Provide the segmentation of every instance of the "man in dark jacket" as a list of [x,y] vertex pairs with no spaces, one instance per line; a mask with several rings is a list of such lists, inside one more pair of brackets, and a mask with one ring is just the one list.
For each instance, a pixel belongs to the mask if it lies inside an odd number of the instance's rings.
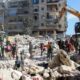
[[52,59],[52,55],[53,51],[52,44],[51,42],[48,42],[47,54],[47,58]]

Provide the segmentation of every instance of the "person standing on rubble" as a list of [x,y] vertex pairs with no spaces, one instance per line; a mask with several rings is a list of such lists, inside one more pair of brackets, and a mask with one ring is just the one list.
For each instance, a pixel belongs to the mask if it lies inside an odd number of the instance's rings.
[[20,58],[21,60],[20,65],[22,70],[24,70],[24,50],[22,50],[20,54]]
[[41,55],[42,56],[44,49],[43,51],[44,44],[42,43],[40,43]]
[[32,48],[33,46],[31,42],[29,42],[29,48],[30,58],[32,58]]
[[12,54],[14,60],[16,53],[16,44],[13,44],[12,47]]
[[52,55],[53,51],[52,44],[51,42],[48,42],[47,51],[47,58],[52,59]]
[[16,56],[16,59],[14,69],[18,70],[16,69],[20,68],[20,61],[18,56]]

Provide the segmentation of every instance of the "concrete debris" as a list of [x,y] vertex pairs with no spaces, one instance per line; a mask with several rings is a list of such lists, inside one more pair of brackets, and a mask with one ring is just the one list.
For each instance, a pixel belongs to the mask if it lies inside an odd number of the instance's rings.
[[[71,60],[68,54],[63,50],[59,49],[59,47],[56,43],[52,38],[36,37],[32,37],[28,35],[20,36],[21,35],[17,35],[13,38],[16,38],[17,42],[17,55],[20,59],[21,55],[22,50],[24,52],[23,55],[24,55],[23,58],[24,56],[23,65],[21,67],[15,70],[14,68],[15,64],[15,60],[8,60],[0,61],[0,78],[2,78],[2,80],[63,80],[67,78],[68,77],[69,79],[68,80],[72,77],[74,77],[74,78],[74,79],[71,79],[72,80],[74,80],[75,79],[76,75],[77,76],[80,76],[80,71],[76,69],[78,68],[77,67],[79,68],[80,65]],[[40,43],[44,43],[44,45],[47,45],[48,42],[52,42],[53,44],[53,59],[48,60],[46,57],[47,52],[47,48],[45,46],[45,49],[43,53],[43,56],[41,56],[41,50],[39,49],[40,47]],[[30,58],[29,49],[29,43],[31,40],[33,47],[32,52],[32,56],[33,54],[32,58]],[[80,80],[80,79],[78,79],[76,80]],[[4,77],[3,75],[4,73]],[[61,79],[62,78],[64,79]]]

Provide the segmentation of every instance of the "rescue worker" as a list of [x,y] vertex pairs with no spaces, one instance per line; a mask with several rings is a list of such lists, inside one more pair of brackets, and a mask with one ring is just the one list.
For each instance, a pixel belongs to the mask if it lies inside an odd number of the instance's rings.
[[51,42],[48,42],[47,53],[47,58],[52,59],[52,55],[53,51],[52,44]]

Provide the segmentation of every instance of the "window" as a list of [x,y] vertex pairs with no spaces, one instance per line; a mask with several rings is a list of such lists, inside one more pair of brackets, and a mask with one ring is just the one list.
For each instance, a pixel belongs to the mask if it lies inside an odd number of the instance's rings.
[[26,1],[22,1],[18,2],[18,5],[21,7],[28,7],[29,5],[30,4]]
[[44,10],[44,8],[41,8],[41,10]]
[[9,7],[14,8],[18,6],[16,2],[10,2],[9,5]]
[[41,23],[41,26],[44,26],[44,23]]
[[58,7],[56,5],[56,10],[58,10]]
[[58,5],[61,6],[61,4]]
[[49,18],[49,13],[47,13],[47,18]]
[[39,2],[39,0],[32,0],[33,2],[33,4],[38,4]]
[[15,16],[17,12],[17,9],[13,8],[14,9],[10,9],[8,13],[10,16]]
[[41,0],[41,2],[44,2],[44,0]]
[[37,28],[39,26],[34,26],[34,28]]
[[38,17],[36,16],[34,16],[34,20],[38,20]]
[[34,12],[38,12],[39,10],[38,9],[34,9]]
[[24,11],[24,14],[28,14],[29,12],[28,11]]
[[47,19],[51,19],[52,17],[48,12],[47,15]]

